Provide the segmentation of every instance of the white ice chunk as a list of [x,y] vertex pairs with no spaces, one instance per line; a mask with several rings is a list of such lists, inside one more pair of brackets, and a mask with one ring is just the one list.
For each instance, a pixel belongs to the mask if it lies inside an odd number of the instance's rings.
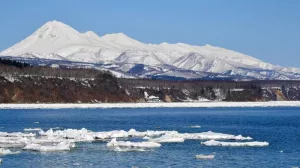
[[96,139],[105,139],[120,138],[137,137],[142,137],[146,136],[151,137],[160,136],[170,132],[174,132],[179,133],[176,131],[152,131],[148,130],[144,132],[140,132],[135,130],[136,129],[131,129],[127,132],[123,130],[117,130],[106,132],[98,132],[94,133],[95,140]]
[[6,155],[17,154],[21,153],[19,151],[15,152],[13,152],[8,149],[0,148],[0,155]]
[[121,152],[141,152],[150,151],[144,148],[124,148],[116,147],[112,149],[114,150],[112,151]]
[[74,163],[73,166],[80,166],[80,163]]
[[121,147],[138,148],[157,148],[161,146],[161,144],[154,142],[138,142],[122,141],[117,141],[115,137],[114,139],[113,139],[109,142],[107,144],[108,147]]
[[244,137],[240,135],[237,136],[229,134],[217,133],[209,131],[208,132],[196,133],[185,133],[181,134],[181,138],[182,137],[185,139],[193,139],[202,140],[209,139],[218,140],[222,139],[239,140],[250,140],[253,138],[249,137]]
[[63,128],[60,127],[55,127],[50,129],[54,130],[59,130]]
[[165,137],[161,137],[159,138],[149,139],[149,141],[160,143],[183,143],[185,140],[182,138],[175,138],[169,137],[171,138]]
[[20,137],[12,136],[14,137],[9,136],[7,137],[0,137],[0,148],[21,148],[25,146],[29,141],[30,140],[26,137]]
[[27,145],[22,149],[26,150],[30,150],[42,152],[49,152],[64,151],[68,151],[72,150],[70,149],[75,147],[75,144],[74,143],[66,142],[62,142],[58,144],[48,145],[33,144],[29,144]]
[[179,138],[187,140],[206,140],[211,139],[218,140],[223,139],[242,140],[250,140],[253,138],[249,137],[244,137],[240,135],[235,136],[235,135],[219,133],[211,132],[212,131],[197,133],[179,133],[176,131],[165,131],[163,135],[162,133],[162,136],[153,138],[147,136],[143,138],[146,139],[167,139],[175,139],[179,140]]
[[39,128],[26,128],[23,130],[27,132],[34,131],[41,131],[43,129]]
[[129,136],[134,137],[146,137],[144,136],[151,137],[155,137],[167,134],[174,133],[179,133],[176,131],[158,131],[148,130],[144,132],[140,132],[135,130],[136,129],[130,129],[128,132]]
[[4,132],[0,132],[0,137],[34,137],[37,135],[33,133],[26,133],[16,132],[10,133]]
[[84,128],[83,128],[79,130],[75,129],[71,129],[59,130],[53,131],[53,129],[51,129],[45,132],[44,131],[40,131],[39,134],[43,136],[52,137],[59,137],[67,139],[74,139],[74,141],[79,142],[86,142],[93,141],[94,139],[94,133]]
[[211,140],[210,141],[202,142],[200,143],[207,146],[229,146],[236,147],[243,146],[256,147],[260,147],[267,146],[270,144],[267,142],[260,142],[256,141],[250,142],[227,142]]
[[192,128],[201,128],[201,126],[199,125],[192,125],[188,127]]
[[127,132],[123,130],[113,130],[115,131],[101,132],[97,132],[94,134],[94,138],[97,139],[104,139],[119,138],[127,138],[129,136],[128,132]]
[[6,143],[0,142],[0,148],[24,148],[22,147],[26,146],[26,144],[22,142],[4,142]]
[[198,159],[214,159],[215,157],[215,155],[211,154],[212,155],[207,155],[199,154],[201,155],[196,155],[195,158]]
[[156,138],[152,138],[148,137],[147,136],[142,139],[148,139],[148,141],[160,143],[181,143],[185,141],[185,139],[181,137],[181,135],[177,132],[170,132],[166,134]]
[[42,145],[47,144],[57,144],[63,142],[68,142],[73,143],[77,142],[73,139],[66,139],[59,137],[43,137],[39,138],[30,140],[30,143],[34,144],[38,144]]

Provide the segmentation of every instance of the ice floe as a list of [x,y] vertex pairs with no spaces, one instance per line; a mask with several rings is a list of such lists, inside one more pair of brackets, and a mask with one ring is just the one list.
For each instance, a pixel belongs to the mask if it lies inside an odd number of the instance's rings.
[[25,150],[29,150],[43,152],[49,152],[64,151],[68,151],[75,147],[75,143],[72,143],[64,141],[57,144],[47,145],[34,144],[30,144],[26,145],[23,149]]
[[119,130],[104,132],[96,132],[94,135],[95,138],[98,139],[105,139],[120,138],[137,137],[155,137],[167,134],[167,133],[176,132],[177,134],[177,131],[152,131],[150,130],[142,132],[137,131],[134,129],[130,129],[128,132],[123,130]]
[[108,147],[118,147],[122,148],[120,147],[131,148],[157,148],[161,147],[161,144],[154,142],[138,142],[122,141],[117,141],[115,137],[114,139],[113,139],[109,142],[107,144]]
[[204,142],[201,142],[201,144],[208,146],[227,146],[238,147],[243,146],[256,147],[260,147],[269,146],[269,143],[267,142],[260,142],[256,141],[250,142],[227,142],[212,140]]
[[195,158],[198,159],[214,159],[215,157],[215,155],[211,154],[210,155],[206,155],[200,154],[201,155],[196,155]]
[[39,128],[25,128],[24,131],[27,132],[37,131],[41,131],[43,129]]
[[4,132],[0,132],[0,137],[34,137],[37,135],[33,133],[24,133],[18,132],[10,133]]
[[186,140],[206,140],[210,139],[217,140],[226,140],[224,139],[233,140],[250,140],[253,138],[249,137],[244,137],[241,135],[235,135],[220,133],[212,132],[212,131],[197,133],[179,133],[176,131],[171,131],[173,132],[169,132],[165,133],[163,137],[167,138],[182,138]]
[[73,166],[80,166],[80,163],[74,163]]
[[191,125],[188,127],[193,128],[201,128],[201,126],[199,125]]
[[63,128],[61,127],[52,127],[54,128],[49,128],[53,130],[59,130]]
[[[10,133],[4,132],[0,132],[0,149],[9,150],[5,148],[16,148],[41,152],[69,151],[76,146],[76,143],[80,142],[84,142],[88,143],[96,141],[100,141],[107,144],[106,145],[110,150],[126,152],[131,151],[144,151],[155,150],[155,148],[159,148],[163,143],[183,143],[187,140],[210,140],[202,143],[203,145],[212,146],[267,146],[268,142],[240,142],[246,140],[251,140],[251,137],[245,137],[241,135],[234,135],[214,132],[208,131],[209,132],[189,133],[180,133],[177,131],[158,131],[154,130],[138,131],[134,129],[130,129],[129,131],[119,130],[96,132],[83,128],[81,129],[69,129],[55,130],[51,129],[47,130],[43,130],[33,133],[28,133],[16,132]],[[237,142],[229,142],[215,141],[217,140],[228,140],[239,141]],[[134,139],[140,142],[132,142],[131,139]]]
[[6,155],[17,154],[21,153],[19,151],[15,152],[12,152],[12,151],[8,149],[0,148],[0,155]]
[[[183,138],[179,137],[175,137],[161,136],[163,137],[155,138],[149,138],[148,140],[153,142],[162,143],[182,143],[186,140]],[[145,139],[147,139],[146,137]]]
[[59,130],[53,131],[53,129],[51,129],[45,132],[43,130],[38,133],[42,136],[45,136],[53,138],[57,138],[72,139],[75,141],[73,142],[87,142],[92,141],[94,140],[94,136],[93,132],[90,131],[84,128],[83,128],[79,130],[75,129],[71,129]]
[[110,149],[114,150],[112,151],[121,152],[140,152],[151,151],[149,149],[141,148],[125,148],[115,147]]

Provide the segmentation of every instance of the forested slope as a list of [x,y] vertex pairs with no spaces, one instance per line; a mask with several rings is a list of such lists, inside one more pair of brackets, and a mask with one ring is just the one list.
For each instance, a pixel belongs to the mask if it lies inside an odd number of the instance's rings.
[[109,72],[90,69],[62,68],[56,68],[45,66],[34,67],[29,64],[13,61],[0,59],[0,103],[85,103],[114,102],[134,102],[157,101],[170,102],[193,101],[255,101],[300,100],[300,81],[232,81],[224,80],[212,81],[204,80],[182,81],[155,80],[151,79],[128,79],[116,78]]

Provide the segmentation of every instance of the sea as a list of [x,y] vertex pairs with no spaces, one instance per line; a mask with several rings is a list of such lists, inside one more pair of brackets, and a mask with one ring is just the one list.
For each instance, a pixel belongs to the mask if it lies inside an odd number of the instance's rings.
[[[87,142],[77,143],[75,148],[70,151],[62,152],[38,152],[22,150],[20,154],[0,156],[3,161],[0,167],[10,168],[14,167],[18,168],[47,167],[55,168],[64,167],[84,167],[117,168],[198,168],[214,167],[221,168],[227,167],[230,168],[293,168],[300,167],[300,108],[290,107],[278,107],[274,108],[140,108],[132,109],[128,108],[118,109],[20,109],[0,110],[0,132],[24,132],[24,128],[41,128],[45,130],[56,127],[63,129],[69,128],[76,129],[85,128],[96,132],[103,131],[136,129],[137,131],[156,130],[173,130],[183,133],[193,133],[210,131],[236,135],[250,136],[256,141],[265,141],[269,143],[269,146],[261,147],[241,147],[206,146],[202,145],[200,140],[187,140],[183,143],[165,143],[159,148],[147,151],[118,152],[110,150],[106,145],[106,142]],[[215,159],[196,159],[195,156],[201,154],[208,155],[210,154],[215,155]],[[196,125],[200,126],[200,128],[190,128]]]

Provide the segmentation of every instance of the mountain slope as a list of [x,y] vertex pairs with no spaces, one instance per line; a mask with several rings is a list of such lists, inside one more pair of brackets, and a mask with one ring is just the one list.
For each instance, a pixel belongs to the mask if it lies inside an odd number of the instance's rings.
[[299,68],[286,68],[266,63],[260,60],[244,54],[222,48],[209,45],[201,46],[195,46],[182,43],[170,44],[166,43],[156,44],[146,44],[133,39],[122,33],[108,34],[100,37],[95,33],[91,31],[81,33],[69,26],[59,21],[49,21],[25,39],[11,47],[1,52],[0,56],[8,56],[28,58],[62,60],[91,63],[112,64],[143,64],[148,66],[161,67],[155,74],[171,74],[176,75],[177,70],[184,71],[185,75],[189,69],[194,74],[198,72],[206,72],[220,74],[248,76],[252,78],[263,79],[296,79],[300,72]]

